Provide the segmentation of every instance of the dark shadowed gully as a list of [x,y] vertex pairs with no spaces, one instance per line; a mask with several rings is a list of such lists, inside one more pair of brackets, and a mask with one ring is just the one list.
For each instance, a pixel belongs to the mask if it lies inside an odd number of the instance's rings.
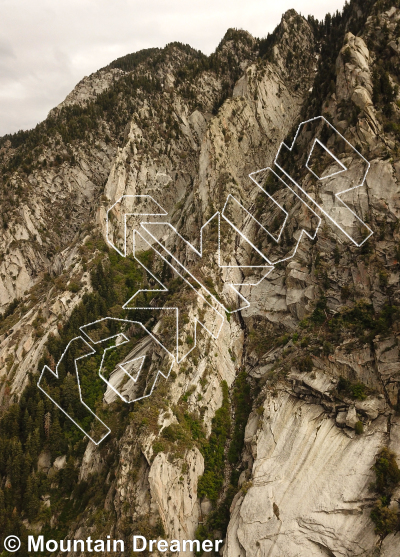
[[400,380],[400,5],[398,0],[350,1],[341,13],[329,14],[320,22],[288,10],[273,34],[259,40],[243,30],[229,29],[211,57],[180,43],[127,55],[83,80],[35,129],[0,138],[0,549],[11,535],[22,540],[17,557],[83,552],[194,555],[320,557],[324,555],[394,557],[399,548]]

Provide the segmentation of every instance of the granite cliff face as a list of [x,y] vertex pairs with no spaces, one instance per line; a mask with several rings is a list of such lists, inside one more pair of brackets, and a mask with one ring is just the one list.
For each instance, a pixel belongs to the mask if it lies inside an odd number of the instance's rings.
[[[222,556],[395,556],[400,545],[398,477],[380,483],[377,470],[384,456],[400,464],[399,256],[400,166],[399,49],[400,7],[383,1],[359,5],[355,2],[321,24],[289,10],[273,34],[261,41],[243,31],[229,30],[211,58],[178,43],[124,57],[82,81],[36,130],[0,138],[2,224],[0,264],[0,397],[3,413],[1,441],[5,456],[0,463],[0,522],[4,533],[44,532],[71,539],[112,537],[129,541],[133,534],[166,539],[223,538]],[[113,431],[99,447],[85,439],[35,386],[45,363],[51,370],[81,326],[106,316],[142,322],[168,348],[177,339],[178,354],[188,356],[173,366],[168,380],[159,380],[151,397],[141,402],[123,403],[115,390],[131,398],[150,385],[154,366],[167,366],[168,357],[134,323],[122,329],[129,342],[119,356],[106,362],[108,387],[98,377],[99,357],[80,365],[83,397]],[[69,411],[80,420],[72,357],[60,367],[59,384],[49,386]],[[305,162],[325,177],[337,170],[338,161],[326,161],[326,152],[306,160],[313,141],[318,134],[349,170],[320,182],[304,172]],[[216,211],[223,212],[230,195],[236,198],[225,214],[252,241],[251,245],[221,220],[221,257],[231,268],[218,264]],[[341,139],[320,119],[300,133],[294,150],[274,160],[284,139],[289,148],[300,122],[322,115],[342,134]],[[151,362],[137,381],[128,382],[121,364],[146,356]],[[136,209],[131,196],[150,196],[168,213],[158,217]],[[142,233],[140,261],[119,256],[104,240],[131,254],[134,228]],[[136,293],[154,286],[155,277],[167,285],[168,293],[144,293],[128,311],[121,306]],[[269,167],[276,173],[256,175],[275,202],[273,211],[248,174]],[[171,254],[209,290],[206,296],[178,273]],[[360,183],[365,159],[370,165],[365,183],[342,197],[355,215],[333,195]],[[200,229],[209,218],[201,258],[181,238],[199,247]],[[278,248],[258,225],[273,231],[286,228]],[[276,266],[262,281],[260,253]],[[169,311],[149,309],[178,307],[181,320],[177,327]],[[309,196],[307,201],[287,176],[295,176]],[[229,285],[234,283],[250,304],[242,304]],[[9,493],[18,501],[15,513],[1,513],[11,505]],[[218,318],[211,297],[228,309]],[[95,332],[97,343],[109,333],[106,325]],[[150,247],[169,254],[164,262]],[[284,225],[277,204],[289,214]],[[14,462],[24,471],[19,478]],[[182,238],[164,223],[171,223]]]

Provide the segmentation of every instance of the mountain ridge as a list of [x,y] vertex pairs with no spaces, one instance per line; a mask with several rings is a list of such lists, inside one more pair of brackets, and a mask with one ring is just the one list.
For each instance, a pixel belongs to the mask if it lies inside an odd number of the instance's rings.
[[[400,5],[381,1],[360,5],[354,1],[320,23],[288,10],[274,33],[264,41],[230,29],[210,58],[177,43],[137,56],[128,55],[93,74],[110,75],[110,85],[85,77],[69,101],[31,132],[0,138],[2,251],[0,259],[0,357],[1,367],[0,536],[19,534],[24,545],[17,555],[26,555],[27,534],[38,531],[53,539],[110,536],[130,544],[132,534],[175,539],[224,539],[223,557],[262,555],[394,555],[398,548],[400,435],[399,408],[399,244],[399,75],[398,49]],[[164,207],[175,230],[196,245],[201,228],[232,196],[270,231],[282,225],[248,175],[270,166],[278,178],[260,183],[289,215],[280,247],[283,255],[290,253],[300,231],[314,229],[307,203],[291,195],[284,171],[304,179],[316,207],[334,210],[334,181],[325,188],[304,174],[310,142],[320,136],[329,148],[344,154],[350,184],[358,179],[357,161],[331,128],[323,132],[317,121],[300,134],[292,156],[274,161],[283,140],[290,146],[300,122],[321,115],[370,162],[366,182],[345,200],[375,234],[360,247],[350,241],[332,221],[323,218],[315,238],[303,238],[293,256],[261,281],[253,269],[260,261],[244,240],[225,227],[221,240],[224,257],[250,269],[226,270],[215,265],[216,229],[211,225],[200,260],[174,234],[160,235],[165,251],[178,259],[228,309],[218,338],[194,330],[199,319],[212,331],[214,317],[204,300],[150,249],[122,258],[106,241],[110,237],[118,247],[125,241],[124,214],[132,214],[132,196],[150,196]],[[118,356],[104,361],[108,379],[119,390],[119,363],[147,354],[152,362],[167,362],[134,321],[142,323],[159,338],[171,343],[176,327],[167,312],[149,315],[145,308],[177,307],[182,318],[178,330],[179,347],[193,349],[185,360],[173,366],[169,379],[158,383],[150,399],[127,405],[99,378],[100,352],[79,365],[85,399],[112,432],[97,448],[36,388],[37,377],[46,364],[52,371],[81,326],[108,316],[133,322],[122,330],[128,340]],[[72,415],[81,416],[72,367],[77,354],[69,354],[60,369],[60,385],[47,385]],[[225,215],[244,226],[251,244],[264,254],[275,253],[253,221],[241,221],[241,212]],[[239,282],[250,306],[232,314],[227,285]],[[167,293],[149,293],[150,272],[168,286]],[[357,236],[359,224],[340,213],[336,220]],[[131,215],[126,221],[128,230],[137,230],[144,216]],[[151,365],[141,377],[137,386],[145,389],[153,378]],[[127,311],[121,307],[139,291],[137,304]],[[99,341],[111,332],[105,326],[95,331]],[[312,164],[323,167],[322,154]],[[108,210],[115,208],[107,230]],[[128,73],[114,65],[134,68]]]

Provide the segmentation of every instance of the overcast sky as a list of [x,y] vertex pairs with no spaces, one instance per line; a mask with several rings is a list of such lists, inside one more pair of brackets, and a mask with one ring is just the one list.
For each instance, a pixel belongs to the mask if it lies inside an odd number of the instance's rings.
[[66,96],[81,79],[121,56],[148,47],[162,47],[169,42],[178,41],[189,44],[207,54],[213,52],[229,26],[245,29],[255,36],[262,37],[273,30],[279,22],[283,12],[290,8],[294,8],[303,15],[312,14],[320,20],[327,13],[342,9],[345,0],[145,0],[0,0],[0,135],[31,128],[46,117],[49,110],[63,100]]

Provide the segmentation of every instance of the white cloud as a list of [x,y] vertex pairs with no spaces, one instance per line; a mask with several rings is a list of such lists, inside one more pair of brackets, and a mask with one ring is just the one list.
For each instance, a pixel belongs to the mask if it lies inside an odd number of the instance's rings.
[[116,58],[141,49],[155,46],[162,47],[168,42],[179,41],[190,45],[208,54],[213,51],[229,27],[246,29],[255,36],[262,37],[274,29],[287,9],[293,8],[304,15],[312,14],[320,20],[327,14],[343,7],[344,0],[321,0],[317,2],[309,0],[207,0],[198,1],[176,0],[67,0],[0,0],[0,135],[31,127],[45,118],[49,110],[63,99],[83,76],[89,74],[106,65]]

